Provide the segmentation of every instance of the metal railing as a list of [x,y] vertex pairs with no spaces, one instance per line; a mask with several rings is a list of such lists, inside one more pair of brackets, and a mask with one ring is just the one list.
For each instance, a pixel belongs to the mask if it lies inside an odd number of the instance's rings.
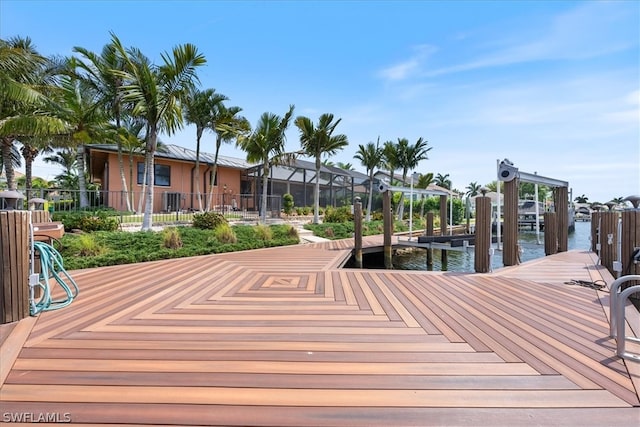
[[[33,210],[31,209],[46,210],[52,213],[61,212],[94,211],[106,209],[118,212],[122,223],[142,222],[142,213],[145,209],[145,192],[125,191],[86,190],[86,196],[88,206],[80,207],[80,190],[50,189],[18,189],[23,195],[29,194],[29,199],[19,200],[17,209]],[[168,222],[177,223],[190,222],[194,213],[207,210],[220,213],[231,219],[246,220],[258,219],[261,198],[250,194],[214,193],[210,199],[210,194],[185,193],[160,189],[154,192],[152,213],[154,222]],[[266,215],[268,219],[280,218],[282,202],[282,195],[269,195],[267,199],[267,206]]]
[[622,358],[635,361],[640,361],[640,354],[630,353],[626,352],[626,342],[629,341],[640,343],[640,338],[626,336],[625,330],[626,316],[626,303],[629,297],[633,294],[640,291],[640,285],[632,286],[619,293],[620,288],[623,284],[630,281],[640,281],[640,275],[627,275],[615,280],[610,287],[610,337],[617,339],[617,355]]

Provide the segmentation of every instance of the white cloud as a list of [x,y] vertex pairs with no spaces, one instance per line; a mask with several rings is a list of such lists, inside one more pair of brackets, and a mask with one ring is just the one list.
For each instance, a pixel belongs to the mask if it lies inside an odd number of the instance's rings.
[[400,63],[393,65],[382,70],[378,73],[380,77],[387,80],[396,81],[403,80],[420,73],[423,65],[430,56],[438,50],[435,46],[427,45],[420,45],[413,48],[415,52],[410,58]]

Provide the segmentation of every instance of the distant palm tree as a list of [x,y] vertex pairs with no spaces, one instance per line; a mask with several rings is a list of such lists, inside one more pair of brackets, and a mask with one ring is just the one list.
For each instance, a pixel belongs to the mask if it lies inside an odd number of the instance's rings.
[[291,160],[292,154],[285,151],[286,136],[285,133],[290,123],[294,110],[294,106],[290,105],[288,112],[282,117],[275,114],[266,112],[262,114],[254,130],[248,137],[239,139],[237,143],[240,148],[247,153],[247,160],[250,162],[258,162],[262,163],[262,197],[260,209],[260,219],[262,223],[266,223],[266,214],[268,182],[270,166],[285,163],[289,160]]
[[[421,137],[413,144],[409,144],[408,140],[404,138],[399,138],[397,147],[399,166],[402,170],[402,177],[403,183],[407,181],[407,177],[409,170],[415,169],[422,160],[428,159],[427,153],[433,148],[428,146],[428,142]],[[401,196],[398,209],[398,218],[400,221],[403,217],[404,211],[404,192]]]
[[465,194],[471,197],[477,196],[480,190],[481,186],[476,182],[471,182],[465,189],[467,190]]
[[577,203],[589,203],[588,198],[586,195],[582,194],[581,196],[578,196],[573,200]]
[[214,180],[217,173],[218,159],[220,148],[223,142],[230,142],[234,140],[238,140],[246,137],[251,132],[251,126],[248,120],[244,117],[240,115],[242,108],[236,106],[230,107],[226,107],[221,101],[214,110],[214,114],[210,125],[212,130],[216,132],[216,141],[213,166],[211,175],[210,192],[207,206],[207,210],[211,209],[213,202],[213,194]]
[[452,184],[450,179],[449,178],[449,174],[442,174],[438,173],[435,178],[435,184],[441,187],[448,189],[450,189]]
[[360,144],[354,158],[361,161],[361,164],[366,168],[369,179],[369,186],[367,208],[365,221],[370,221],[373,195],[374,171],[381,165],[383,154],[379,142],[379,137],[376,143],[369,142],[365,145]]
[[[434,177],[433,173],[430,172],[425,174],[420,174],[417,183],[415,184],[415,188],[426,189],[430,186],[433,181]],[[423,217],[424,215],[424,207],[425,203],[424,202],[425,196],[426,195],[422,194],[421,199],[422,203],[421,204],[421,209],[420,216]]]
[[352,164],[350,163],[337,162],[336,167],[348,171],[353,171],[355,170]]
[[193,123],[196,127],[196,155],[194,176],[196,196],[198,203],[199,211],[203,210],[200,188],[200,158],[201,138],[206,129],[212,130],[212,119],[216,114],[216,110],[223,101],[228,99],[226,96],[215,92],[215,89],[208,89],[201,91],[194,88],[187,97],[185,104],[186,108],[185,117],[187,123]]
[[316,225],[319,221],[319,204],[320,182],[321,156],[326,155],[333,155],[348,145],[347,135],[341,134],[334,135],[334,132],[341,119],[334,120],[333,114],[325,113],[320,116],[317,127],[309,118],[302,116],[296,117],[295,124],[300,132],[300,141],[305,154],[315,159],[316,174],[314,200],[314,219],[313,221]]
[[393,186],[394,180],[394,174],[396,170],[400,167],[399,160],[399,155],[397,147],[392,141],[386,141],[383,145],[382,151],[383,153],[383,162],[389,174],[389,185]]
[[171,135],[182,126],[182,109],[180,103],[199,81],[196,72],[197,68],[207,63],[205,57],[199,53],[196,46],[188,43],[174,47],[171,54],[162,53],[163,64],[159,66],[152,65],[148,59],[137,49],[133,48],[126,49],[113,33],[112,42],[118,54],[126,63],[125,71],[113,71],[117,76],[123,78],[123,101],[134,104],[132,114],[143,119],[146,126],[145,167],[148,181],[142,227],[143,231],[151,230],[152,224],[154,189],[154,157],[158,147],[158,135],[162,130]]

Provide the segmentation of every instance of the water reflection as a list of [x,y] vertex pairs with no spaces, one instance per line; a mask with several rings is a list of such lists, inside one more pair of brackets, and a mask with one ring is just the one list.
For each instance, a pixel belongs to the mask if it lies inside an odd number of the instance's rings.
[[[471,272],[475,271],[474,262],[474,251],[464,252],[448,251],[447,264],[443,269],[441,262],[441,250],[433,249],[433,271]],[[522,250],[521,263],[546,256],[544,250],[544,237],[541,233],[541,244],[537,244],[535,232],[523,231],[518,234],[519,243]],[[417,249],[413,251],[400,253],[393,257],[394,268],[402,270],[427,270],[426,255],[426,250]],[[574,231],[568,235],[568,249],[588,250],[590,246],[590,230],[591,224],[587,222],[576,222]],[[503,267],[501,251],[495,251],[491,264],[494,269]]]

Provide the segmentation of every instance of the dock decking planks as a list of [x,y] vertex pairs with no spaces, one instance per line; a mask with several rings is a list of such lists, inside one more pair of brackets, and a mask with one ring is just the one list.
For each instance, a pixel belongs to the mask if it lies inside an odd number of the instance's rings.
[[[573,251],[481,275],[453,273],[337,269],[352,248],[352,241],[346,240],[71,272],[82,290],[78,300],[63,310],[45,313],[15,326],[3,326],[2,355],[12,358],[9,368],[2,362],[6,378],[0,392],[3,413],[69,413],[73,422],[186,425],[539,425],[564,419],[582,425],[631,425],[640,420],[639,397],[625,364],[615,357],[615,341],[608,339],[607,299],[596,291],[563,283],[571,279],[591,280],[607,275],[595,268],[589,254]],[[380,245],[381,237],[365,238],[365,246]]]

